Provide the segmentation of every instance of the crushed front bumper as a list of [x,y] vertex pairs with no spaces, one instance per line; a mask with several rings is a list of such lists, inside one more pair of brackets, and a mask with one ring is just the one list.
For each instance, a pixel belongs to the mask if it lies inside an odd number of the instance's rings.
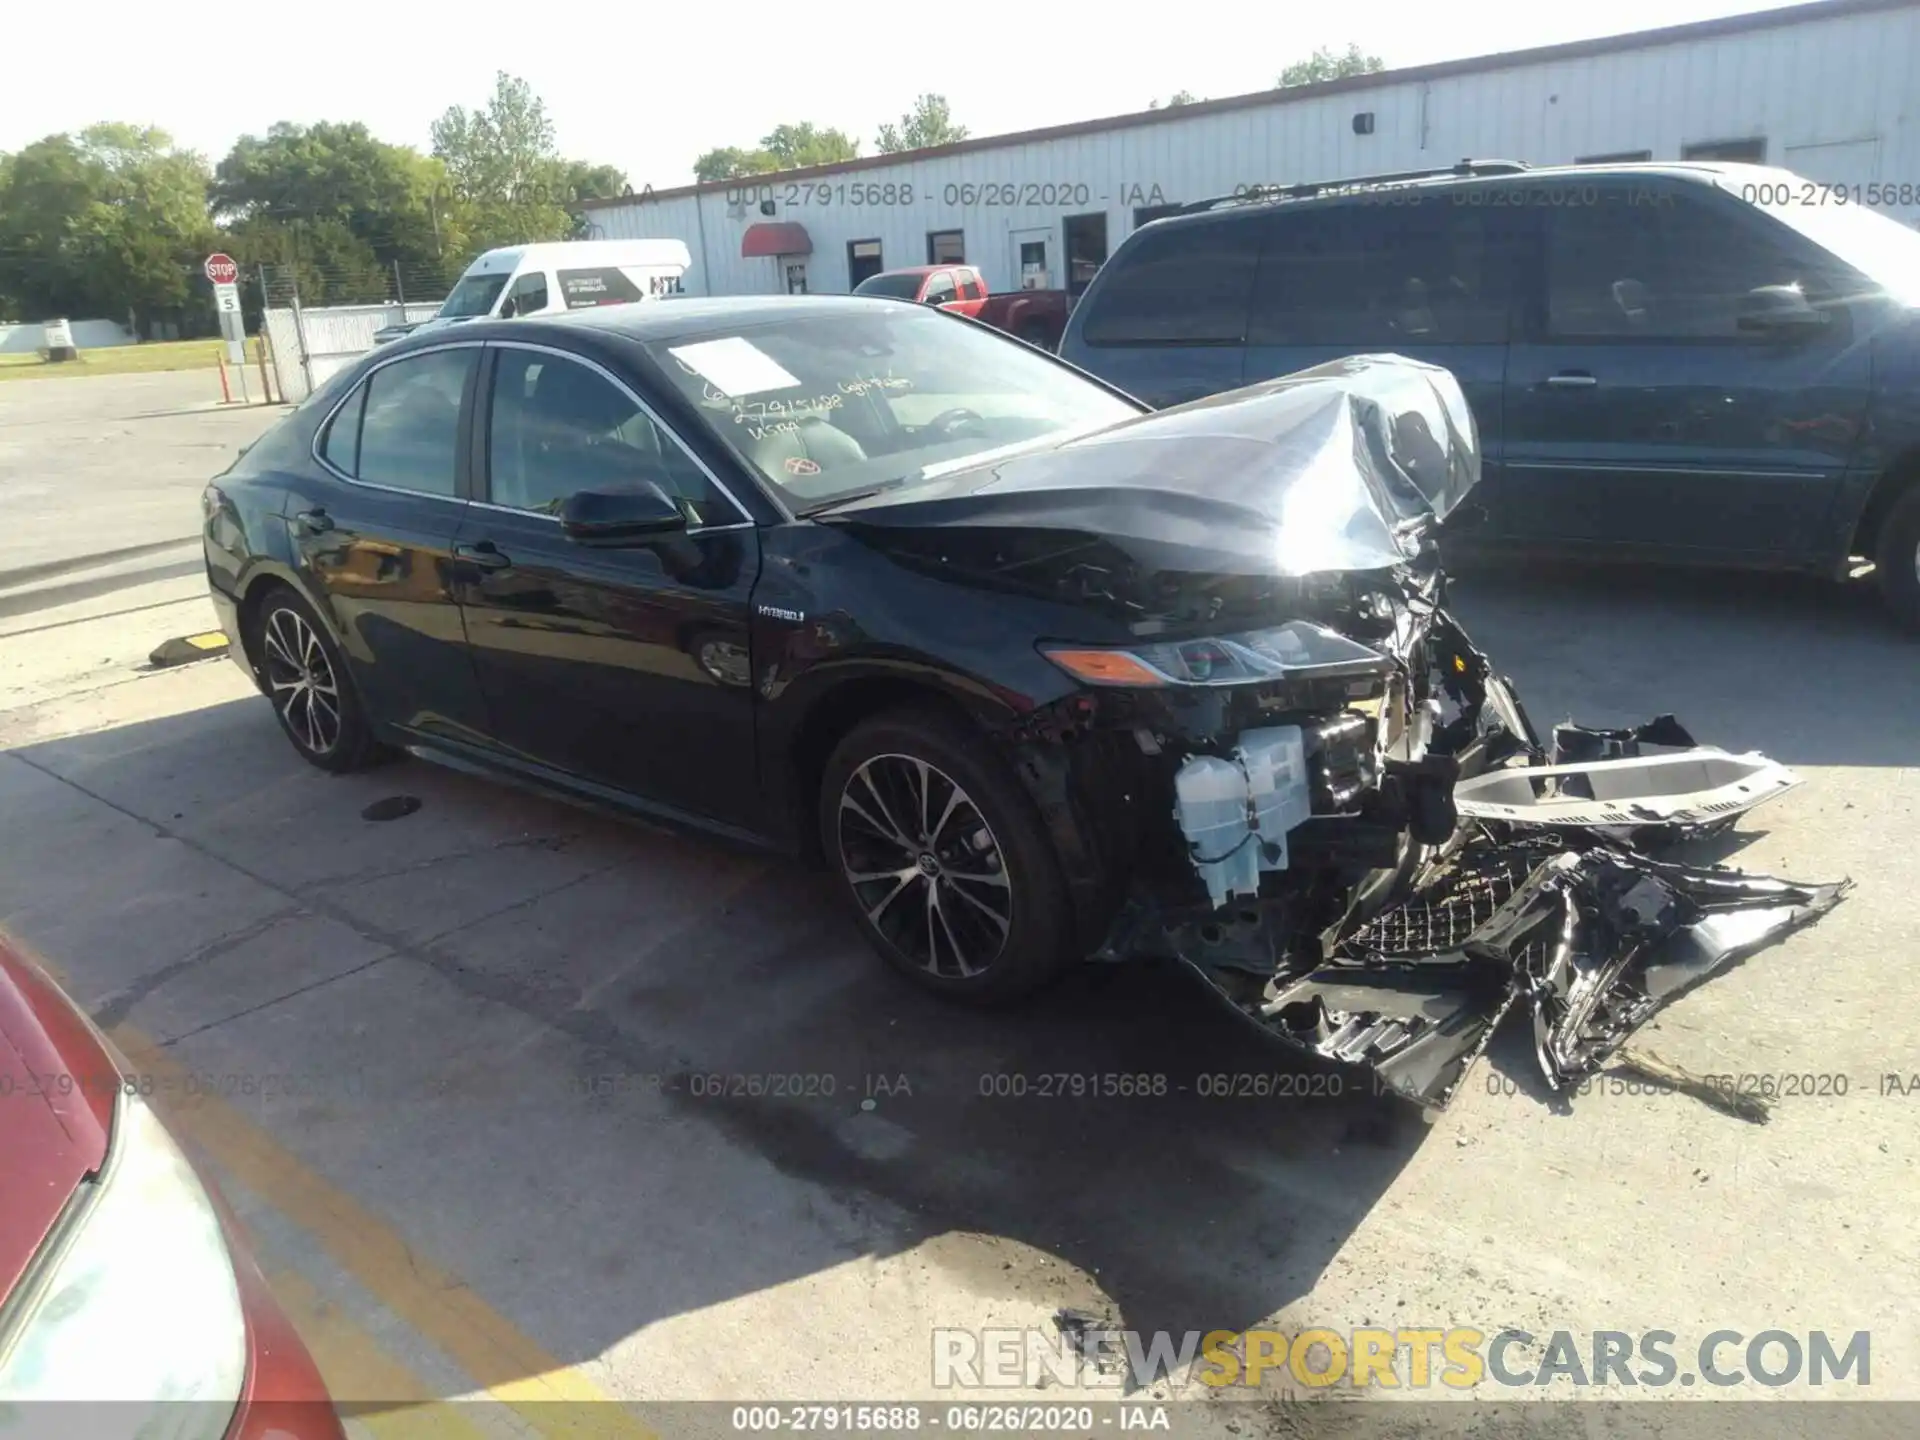
[[[1541,1073],[1555,1091],[1600,1068],[1641,1023],[1688,988],[1833,908],[1851,885],[1786,881],[1663,858],[1677,844],[1721,831],[1800,781],[1771,760],[1701,746],[1669,715],[1625,731],[1561,724],[1543,744],[1508,683],[1491,675],[1450,620],[1443,627],[1480,673],[1450,754],[1415,744],[1400,761],[1374,760],[1368,786],[1399,783],[1409,799],[1395,808],[1398,829],[1328,805],[1327,748],[1284,726],[1245,731],[1218,755],[1194,755],[1176,772],[1174,819],[1208,903],[1172,907],[1136,900],[1125,908],[1102,953],[1109,958],[1152,953],[1175,956],[1270,1037],[1327,1061],[1368,1068],[1382,1087],[1432,1109],[1444,1108],[1510,1011],[1530,1012]],[[1341,867],[1341,846],[1363,848],[1370,829],[1398,847]]]

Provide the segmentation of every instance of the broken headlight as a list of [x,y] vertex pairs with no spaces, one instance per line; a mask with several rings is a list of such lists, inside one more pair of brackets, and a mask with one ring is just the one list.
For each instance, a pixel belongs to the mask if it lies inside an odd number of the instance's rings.
[[1148,643],[1121,648],[1086,648],[1041,644],[1042,654],[1075,678],[1092,685],[1138,687],[1239,685],[1299,676],[1377,673],[1391,668],[1392,662],[1385,656],[1326,627],[1308,621],[1297,620],[1232,636]]

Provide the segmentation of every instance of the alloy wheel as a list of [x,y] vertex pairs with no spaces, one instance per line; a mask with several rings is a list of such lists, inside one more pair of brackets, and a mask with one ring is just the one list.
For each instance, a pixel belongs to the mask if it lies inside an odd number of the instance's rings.
[[962,980],[981,974],[1002,953],[1012,926],[1013,896],[1001,847],[981,812],[958,782],[922,758],[885,753],[866,760],[849,775],[839,801],[837,828],[841,866],[869,923],[898,950],[932,975]]
[[263,650],[270,695],[294,741],[315,755],[325,755],[338,744],[341,733],[341,703],[338,681],[319,636],[310,624],[293,609],[283,607],[272,610],[263,631]]

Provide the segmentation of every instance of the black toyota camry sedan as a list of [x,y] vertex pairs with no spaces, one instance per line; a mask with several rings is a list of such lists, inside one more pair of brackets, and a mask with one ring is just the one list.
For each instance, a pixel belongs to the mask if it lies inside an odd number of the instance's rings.
[[1499,734],[1523,729],[1446,611],[1431,532],[1479,475],[1471,416],[1448,372],[1388,356],[1351,360],[1157,414],[1052,356],[961,317],[878,298],[781,296],[629,306],[408,336],[330,378],[206,489],[205,548],[213,597],[234,648],[301,757],[331,772],[355,769],[397,750],[824,860],[878,952],[920,982],[959,997],[1006,998],[1114,942],[1123,914],[1192,915],[1195,952],[1232,965],[1235,926],[1277,903],[1302,937],[1348,914],[1362,888],[1452,834],[1451,787]]

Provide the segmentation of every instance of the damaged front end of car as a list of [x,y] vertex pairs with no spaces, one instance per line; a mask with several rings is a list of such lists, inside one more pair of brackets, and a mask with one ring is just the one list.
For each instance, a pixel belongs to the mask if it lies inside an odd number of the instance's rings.
[[1543,1075],[1555,1090],[1603,1065],[1635,1027],[1688,986],[1834,906],[1847,884],[1807,885],[1676,863],[1662,852],[1719,828],[1799,782],[1774,762],[1698,745],[1671,715],[1622,731],[1563,724],[1543,741],[1514,693],[1448,611],[1435,531],[1477,484],[1480,466],[1472,417],[1450,372],[1395,356],[1353,358],[1118,427],[866,521],[873,542],[982,585],[1012,586],[1098,612],[1127,638],[1043,640],[1040,653],[1077,683],[1068,696],[1027,713],[1003,735],[1054,826],[1105,880],[1110,920],[1099,958],[1176,957],[1269,1036],[1322,1059],[1372,1070],[1381,1088],[1442,1109],[1509,1011],[1530,1011]]

